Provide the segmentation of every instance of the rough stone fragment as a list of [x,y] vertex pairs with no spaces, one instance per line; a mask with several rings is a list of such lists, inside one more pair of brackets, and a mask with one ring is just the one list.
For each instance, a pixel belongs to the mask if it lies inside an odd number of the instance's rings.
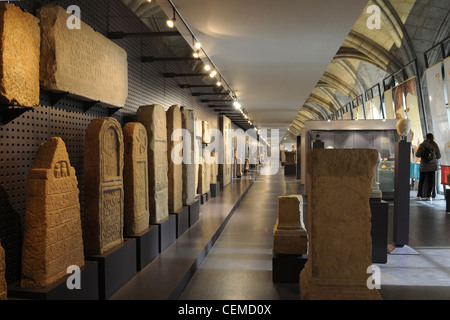
[[182,200],[184,205],[188,205],[193,203],[195,201],[196,193],[195,179],[196,175],[195,171],[196,167],[194,163],[194,115],[193,111],[183,108],[181,111],[182,120],[183,136],[183,153],[182,176],[183,185]]
[[87,255],[100,255],[115,247],[123,242],[124,208],[124,195],[123,180],[124,154],[123,133],[119,123],[115,118],[105,117],[92,120],[87,129],[85,140],[85,167],[84,171],[85,181],[85,210],[84,214],[85,228],[85,249]]
[[292,195],[288,196],[278,196],[278,218],[273,231],[274,239],[274,254],[295,254],[299,255],[303,254],[307,254],[308,242],[307,234],[303,222],[303,199],[301,195]]
[[367,282],[369,276],[367,270],[372,264],[371,214],[369,202],[373,169],[378,159],[378,150],[366,149],[316,149],[308,152],[307,157],[308,189],[308,227],[309,245],[308,260],[300,275],[300,291],[302,299],[380,299],[380,293],[375,289],[368,289]]
[[199,165],[198,182],[198,194],[202,195],[208,193],[210,190],[210,166],[207,162],[203,156]]
[[231,138],[231,120],[225,116],[220,117],[220,129],[222,133],[223,139],[223,159],[221,159],[221,163],[219,166],[219,173],[221,185],[222,188],[226,186],[231,183],[232,177],[232,170],[233,158]]
[[168,207],[168,177],[167,140],[166,113],[164,109],[161,105],[140,106],[137,112],[137,120],[145,127],[148,137],[148,163],[149,185],[150,223],[155,223],[163,220],[167,218],[169,214]]
[[39,77],[40,45],[40,35],[39,20],[31,14],[24,12],[19,8],[11,4],[5,3],[0,3],[0,104],[16,104],[26,107],[33,107],[39,105],[39,96],[40,92]]
[[0,300],[7,300],[7,285],[5,277],[6,270],[5,257],[5,253],[0,241]]
[[125,226],[124,231],[126,235],[134,235],[139,234],[148,228],[150,215],[149,210],[148,171],[148,141],[146,129],[142,124],[136,122],[126,123],[123,130],[124,138],[124,224]]
[[209,165],[211,166],[210,173],[210,183],[213,184],[217,184],[218,165],[217,157],[215,152],[213,152],[211,153],[211,157],[212,163]]
[[80,210],[78,183],[75,173],[75,169],[71,166],[64,142],[61,138],[54,137],[41,145],[32,167],[27,176],[26,193],[26,213],[24,223],[24,236],[22,252],[22,273],[21,286],[25,288],[44,288],[63,278],[67,273],[67,268],[72,265],[76,265],[80,267],[84,266],[84,254]]
[[202,128],[202,141],[204,144],[208,144],[211,143],[211,129],[210,125],[208,121],[203,121],[201,122]]
[[127,54],[125,50],[83,22],[80,29],[75,29],[68,28],[67,23],[71,18],[71,14],[61,7],[53,5],[45,5],[37,11],[40,21],[42,38],[40,66],[40,78],[41,86],[47,90],[59,92],[67,92],[75,96],[89,100],[98,101],[117,106],[124,106],[128,94],[128,75]]
[[167,136],[168,178],[168,206],[169,212],[177,212],[183,208],[183,184],[181,182],[183,177],[182,174],[182,164],[174,162],[172,157],[172,152],[178,152],[178,154],[174,154],[173,156],[177,158],[182,158],[182,149],[177,147],[182,146],[182,141],[181,137],[175,141],[172,141],[172,133],[177,130],[177,131],[181,130],[182,126],[181,114],[179,106],[175,105],[169,108],[166,113],[167,117]]

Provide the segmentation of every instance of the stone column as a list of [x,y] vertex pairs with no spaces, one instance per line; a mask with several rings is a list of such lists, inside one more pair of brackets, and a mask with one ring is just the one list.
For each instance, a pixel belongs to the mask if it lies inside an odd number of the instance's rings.
[[54,137],[40,146],[32,167],[27,176],[26,193],[26,213],[24,223],[24,237],[22,251],[22,272],[21,287],[26,288],[44,288],[56,282],[66,276],[68,267],[72,265],[84,266],[84,254],[80,210],[78,183],[75,173],[75,169],[71,166],[63,139]]
[[146,129],[148,137],[148,162],[149,184],[150,223],[155,223],[160,222],[168,217],[169,213],[168,208],[168,181],[167,138],[166,115],[164,108],[160,105],[149,105],[140,107],[137,112],[137,116],[138,120]]
[[123,130],[124,138],[124,202],[125,206],[124,217],[124,230],[126,235],[133,235],[140,234],[149,227],[149,221],[150,217],[149,208],[148,175],[148,142],[147,133],[144,126],[140,123],[132,122],[125,125]]
[[182,199],[184,205],[190,205],[195,201],[196,193],[195,183],[195,179],[194,148],[194,115],[193,111],[183,108],[181,109],[182,127],[184,129],[183,138],[183,147],[182,182],[183,186],[182,191]]
[[[172,133],[176,130],[180,130],[182,127],[181,113],[178,105],[174,105],[169,108],[166,113],[167,119],[167,138],[168,178],[168,211],[174,214],[183,208],[183,185],[181,182],[183,178],[182,168],[182,164],[175,164],[172,158],[172,152],[177,150],[176,146],[182,143],[181,137],[176,141],[172,141]],[[182,158],[182,154],[173,155],[176,157]]]
[[298,255],[307,254],[308,242],[307,234],[303,222],[303,197],[300,195],[292,195],[288,196],[278,196],[278,216],[276,224],[273,231],[274,239],[274,254],[294,254]]
[[5,277],[6,268],[5,259],[5,253],[0,241],[0,300],[7,300],[7,285]]
[[300,275],[300,294],[302,299],[338,299],[381,299],[378,290],[367,288],[367,281],[370,275],[366,271],[372,264],[371,213],[369,203],[373,170],[378,158],[378,150],[366,149],[316,149],[308,152],[307,157],[308,189],[308,227],[309,245],[308,260]]
[[85,141],[85,168],[84,172],[85,180],[85,210],[84,214],[85,222],[85,249],[87,255],[100,255],[115,247],[123,242],[124,208],[123,170],[124,164],[124,154],[123,133],[119,123],[114,117],[95,118],[88,126]]

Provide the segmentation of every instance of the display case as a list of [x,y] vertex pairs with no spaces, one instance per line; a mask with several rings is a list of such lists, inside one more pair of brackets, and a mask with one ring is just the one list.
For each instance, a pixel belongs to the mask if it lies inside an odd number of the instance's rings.
[[393,197],[394,189],[394,168],[395,170],[394,162],[393,160],[389,160],[385,158],[380,162],[379,167],[379,187],[383,194],[383,199],[388,199]]

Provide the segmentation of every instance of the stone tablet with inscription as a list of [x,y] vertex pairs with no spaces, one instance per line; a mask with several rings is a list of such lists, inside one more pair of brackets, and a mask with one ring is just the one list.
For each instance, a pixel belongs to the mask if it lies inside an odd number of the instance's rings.
[[5,257],[5,252],[0,242],[0,300],[7,300],[7,285],[5,277],[6,270]]
[[182,130],[182,125],[181,114],[179,106],[175,105],[169,108],[166,113],[167,119],[167,142],[168,146],[167,150],[168,164],[168,198],[169,202],[168,206],[169,212],[174,213],[183,208],[183,202],[182,195],[183,189],[182,178],[182,163],[175,163],[172,157],[172,152],[176,152],[179,154],[173,154],[177,159],[182,159],[182,141],[182,137],[172,142],[172,133],[176,130]]
[[39,20],[31,14],[24,12],[19,8],[11,4],[2,2],[0,5],[0,103],[6,105],[15,104],[26,107],[33,107],[39,105],[39,96],[40,92],[39,77],[40,45],[40,35]]
[[26,213],[24,221],[24,237],[22,251],[22,268],[21,287],[26,288],[45,288],[66,276],[68,266],[75,265],[82,267],[84,263],[84,254],[80,210],[78,183],[75,173],[75,169],[71,166],[65,144],[61,138],[54,137],[41,145],[32,167],[27,176],[26,193]]
[[149,217],[148,168],[148,157],[147,153],[148,147],[148,141],[146,129],[142,124],[135,122],[125,124],[123,131],[124,137],[124,191],[125,196],[124,200],[125,206],[124,215],[125,235],[134,235],[139,234],[149,227]]
[[125,50],[83,22],[80,29],[71,29],[66,26],[71,15],[61,7],[53,5],[45,5],[37,11],[42,31],[41,57],[40,62],[40,78],[41,86],[47,90],[59,92],[66,92],[78,97],[117,106],[124,106],[128,94],[128,75],[127,54]]
[[183,179],[182,177],[183,185],[182,199],[184,205],[188,205],[192,204],[195,200],[196,194],[196,185],[195,181],[196,173],[196,167],[194,163],[194,115],[193,111],[184,108],[181,110],[182,122],[182,128],[184,129],[183,136],[183,158],[182,171]]
[[157,223],[167,218],[169,214],[168,207],[168,173],[167,142],[166,113],[161,105],[140,106],[137,112],[137,119],[146,129],[148,137],[148,161],[149,185],[150,223]]
[[123,178],[124,156],[123,133],[120,124],[114,117],[95,118],[88,126],[85,139],[85,167],[84,171],[85,183],[85,210],[84,215],[85,249],[87,255],[100,255],[115,247],[123,242],[124,210],[124,197]]

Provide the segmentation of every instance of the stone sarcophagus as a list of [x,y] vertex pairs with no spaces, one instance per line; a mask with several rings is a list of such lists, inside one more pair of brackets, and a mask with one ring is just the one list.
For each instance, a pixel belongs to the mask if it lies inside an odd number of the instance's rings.
[[183,133],[183,150],[182,179],[183,183],[182,198],[184,205],[190,205],[195,201],[196,195],[195,179],[196,175],[196,166],[194,163],[194,115],[193,111],[185,108],[181,108],[181,114]]
[[8,105],[13,104],[26,107],[33,107],[39,104],[40,87],[39,82],[40,40],[40,35],[39,20],[31,14],[24,12],[19,8],[11,4],[2,2],[0,5],[0,104]]
[[71,14],[61,7],[53,5],[45,5],[38,10],[38,17],[40,21],[42,39],[40,57],[40,83],[45,90],[68,93],[79,98],[93,101],[97,101],[116,106],[124,106],[128,94],[128,75],[127,54],[125,50],[83,22],[80,22],[81,28],[70,28],[66,25],[71,18]]
[[137,112],[137,120],[146,128],[148,139],[148,163],[149,185],[150,223],[157,223],[167,218],[169,214],[168,207],[168,174],[167,141],[166,112],[161,105],[140,106]]
[[124,231],[126,235],[134,235],[139,234],[149,227],[149,220],[150,216],[149,211],[148,173],[148,142],[147,133],[144,126],[140,123],[132,122],[125,125],[123,129],[124,139],[124,227]]
[[379,292],[367,285],[370,276],[367,272],[372,263],[371,212],[369,202],[373,169],[378,160],[378,151],[373,149],[315,149],[308,152],[307,156],[308,190],[308,234],[309,238],[308,255],[308,260],[300,275],[300,294],[302,299],[324,300],[329,299],[335,300],[354,299],[381,299]]
[[[174,213],[183,208],[183,184],[181,182],[183,178],[182,168],[182,163],[178,163],[178,159],[182,159],[182,149],[178,147],[182,144],[182,137],[175,136],[171,135],[177,130],[182,129],[182,125],[181,114],[179,106],[175,105],[169,108],[166,113],[167,119],[167,138],[168,178],[168,206],[169,212]],[[180,154],[175,154],[176,151]]]
[[123,133],[120,124],[116,119],[109,117],[94,119],[88,126],[85,139],[85,166],[84,170],[85,182],[85,210],[84,214],[85,248],[87,255],[101,255],[123,242],[124,210],[124,195],[123,178],[124,154]]
[[74,265],[80,267],[84,266],[84,254],[80,210],[78,184],[74,168],[71,166],[64,142],[61,138],[54,137],[41,145],[32,167],[27,176],[26,193],[26,212],[24,226],[24,237],[22,251],[22,268],[21,287],[26,288],[44,288],[63,278],[67,273],[67,267]]

